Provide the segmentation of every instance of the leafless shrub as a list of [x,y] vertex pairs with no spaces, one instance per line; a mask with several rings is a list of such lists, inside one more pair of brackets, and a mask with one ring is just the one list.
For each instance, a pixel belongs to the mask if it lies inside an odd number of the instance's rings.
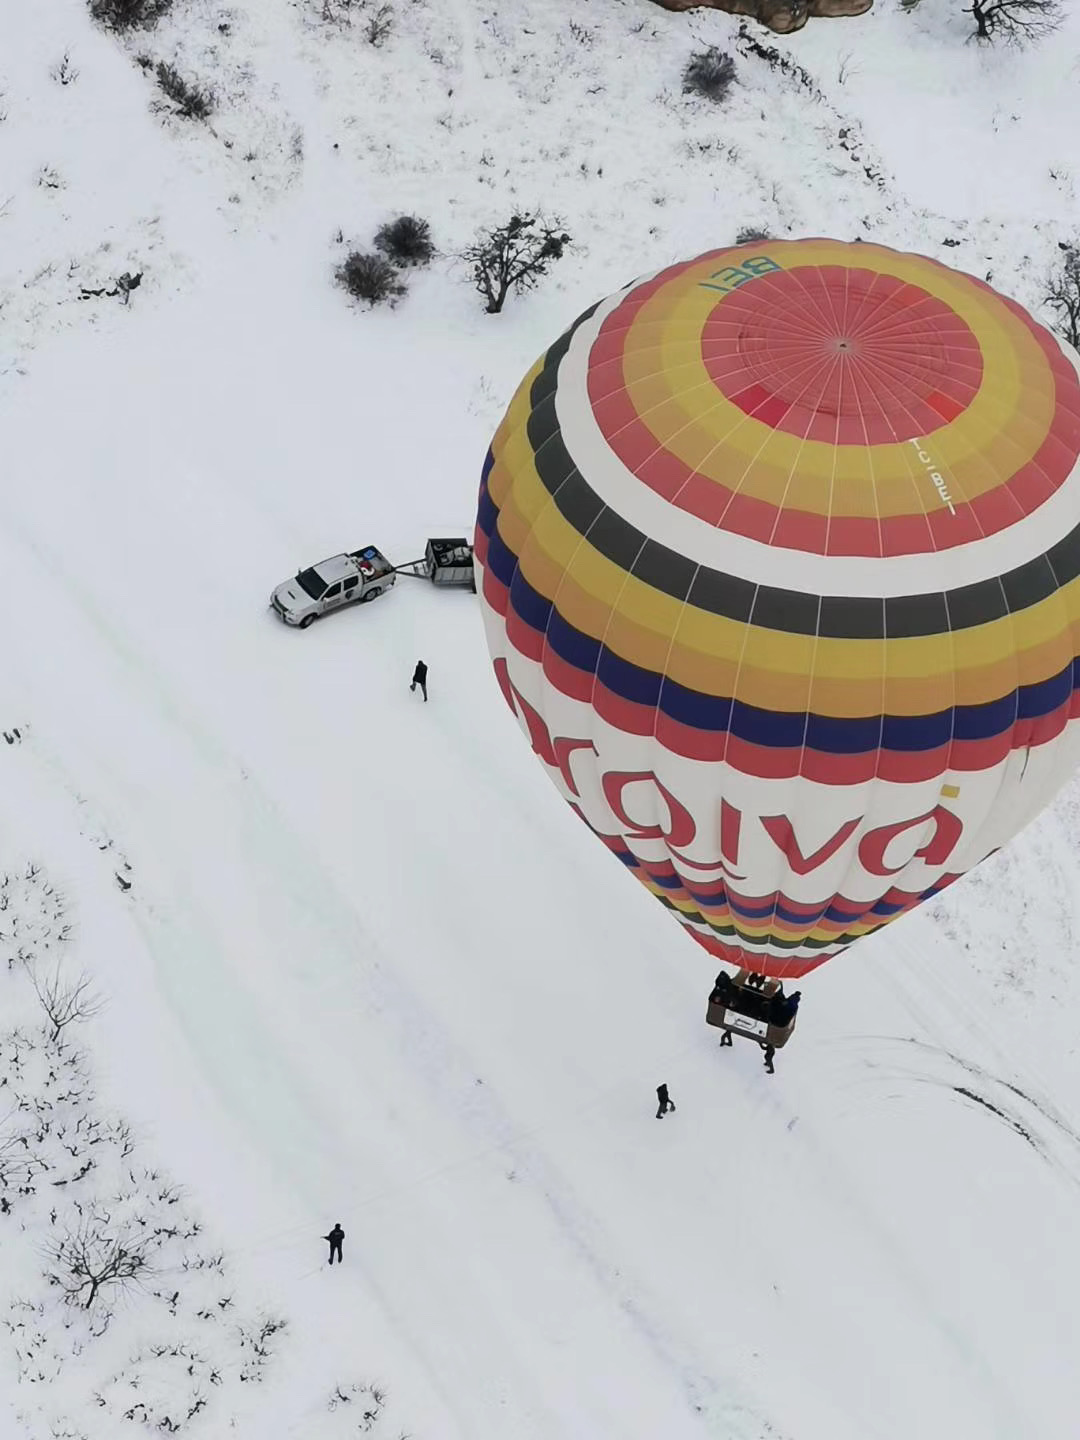
[[429,222],[414,215],[403,215],[382,225],[375,234],[375,248],[400,267],[427,264],[435,255],[435,247],[431,237]]
[[385,303],[393,305],[398,298],[404,294],[406,288],[399,278],[397,271],[388,259],[378,254],[355,251],[348,255],[336,272],[337,281],[355,298],[365,301],[370,307]]
[[43,973],[31,965],[27,968],[35,993],[53,1029],[51,1039],[56,1042],[64,1028],[74,1022],[89,1019],[100,1011],[103,1001],[92,989],[90,978],[83,973],[73,977],[67,975],[59,963],[51,974]]
[[774,238],[767,228],[756,226],[747,226],[739,229],[736,235],[736,244],[764,243]]
[[165,62],[159,62],[155,68],[155,75],[159,86],[168,99],[173,102],[177,113],[185,118],[204,120],[213,112],[214,98],[211,92],[191,82],[186,81],[175,67]]
[[144,1433],[177,1434],[188,1428],[189,1423],[209,1407],[211,1395],[223,1377],[207,1354],[190,1344],[173,1341],[160,1341],[143,1345],[131,1356],[122,1370],[109,1378],[98,1393],[98,1403],[111,1414],[143,1427]]
[[255,1320],[241,1321],[236,1327],[235,1334],[243,1357],[240,1369],[240,1379],[247,1381],[259,1381],[262,1377],[262,1371],[268,1361],[272,1358],[274,1337],[287,1328],[287,1321],[280,1317],[263,1316]]
[[386,1405],[386,1392],[377,1385],[361,1382],[335,1386],[327,1401],[327,1410],[331,1412],[340,1411],[349,1415],[348,1425],[357,1427],[351,1433],[360,1434],[370,1432],[380,1420]]
[[53,1268],[47,1274],[48,1281],[60,1289],[68,1302],[89,1309],[103,1290],[123,1290],[148,1272],[149,1264],[146,1239],[125,1226],[114,1230],[109,1215],[95,1212],[83,1213],[76,1227],[68,1228],[48,1249],[48,1261]]
[[714,45],[692,54],[683,71],[682,86],[684,93],[695,93],[711,101],[718,103],[726,99],[736,78],[736,68],[734,58]]
[[839,57],[837,72],[837,83],[841,86],[845,86],[849,78],[860,73],[860,68],[852,52],[846,52]]
[[350,23],[353,11],[361,9],[366,0],[321,0],[321,17],[327,23],[340,25]]
[[65,51],[63,57],[50,71],[51,78],[61,85],[66,87],[77,80],[80,72],[72,63],[70,53]]
[[364,25],[364,34],[369,44],[375,47],[379,47],[392,31],[395,21],[393,8],[388,2],[380,5],[367,18]]
[[38,958],[58,944],[67,942],[71,936],[71,927],[64,920],[66,909],[65,902],[39,866],[29,862],[20,873],[9,872],[0,876],[0,958],[6,961],[9,970]]
[[32,1124],[17,1123],[16,1109],[12,1109],[0,1121],[0,1191],[25,1185],[35,1174],[48,1167],[39,1155]]
[[1062,244],[1063,258],[1059,267],[1051,273],[1047,279],[1042,302],[1053,312],[1055,319],[1054,328],[1059,335],[1075,348],[1080,349],[1080,245]]
[[105,28],[119,32],[151,28],[171,9],[173,0],[88,0],[91,17]]
[[462,253],[462,258],[470,267],[476,287],[485,300],[487,313],[500,313],[509,292],[532,288],[547,274],[553,262],[562,257],[566,246],[571,243],[569,235],[562,231],[562,222],[556,219],[547,221],[537,214],[517,213],[505,224],[480,232],[474,242]]

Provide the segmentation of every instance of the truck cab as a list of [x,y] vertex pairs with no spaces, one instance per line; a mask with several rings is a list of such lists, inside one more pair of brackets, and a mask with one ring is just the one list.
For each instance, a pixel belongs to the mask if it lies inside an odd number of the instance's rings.
[[298,572],[294,578],[277,586],[271,596],[271,605],[284,623],[304,629],[324,615],[354,603],[370,601],[394,585],[397,577],[390,563],[377,547],[370,545],[357,550],[333,556]]

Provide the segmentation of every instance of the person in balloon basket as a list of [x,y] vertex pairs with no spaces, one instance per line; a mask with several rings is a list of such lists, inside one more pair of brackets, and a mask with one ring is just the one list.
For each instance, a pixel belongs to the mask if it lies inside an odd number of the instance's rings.
[[339,1263],[343,1263],[342,1247],[345,1233],[339,1222],[336,1222],[330,1233],[322,1237],[329,1242],[330,1249],[329,1256],[329,1265],[333,1264],[336,1258]]
[[769,1022],[782,1028],[794,1023],[801,999],[801,991],[793,992],[790,996],[783,993],[782,986],[772,998],[769,1017]]
[[662,1118],[669,1110],[674,1112],[677,1108],[670,1098],[667,1084],[663,1083],[657,1087],[658,1107],[656,1118]]
[[428,699],[426,680],[427,681],[428,666],[421,660],[417,660],[409,690],[414,692],[419,684],[425,703]]

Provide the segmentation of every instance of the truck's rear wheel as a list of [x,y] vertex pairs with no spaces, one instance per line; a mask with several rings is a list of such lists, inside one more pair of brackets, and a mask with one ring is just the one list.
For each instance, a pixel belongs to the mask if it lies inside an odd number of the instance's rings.
[[362,594],[360,598],[362,604],[375,598],[382,593],[381,587],[373,587]]
[[309,614],[302,619],[299,623],[299,629],[305,629],[314,623],[317,617],[313,614]]

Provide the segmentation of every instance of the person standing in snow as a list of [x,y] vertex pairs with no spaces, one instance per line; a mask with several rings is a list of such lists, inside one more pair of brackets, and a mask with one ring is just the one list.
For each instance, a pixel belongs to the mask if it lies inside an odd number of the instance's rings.
[[422,660],[418,660],[415,667],[410,687],[410,691],[414,691],[419,684],[426,704],[428,698],[426,685],[427,673],[427,666]]
[[763,1046],[764,1056],[764,1066],[768,1074],[775,1074],[773,1062],[775,1053],[775,1047],[767,1043]]
[[657,1095],[659,1104],[656,1118],[662,1118],[666,1114],[668,1110],[675,1111],[676,1107],[669,1097],[668,1088],[666,1083],[657,1087]]
[[333,1264],[336,1256],[338,1263],[343,1263],[342,1247],[345,1233],[339,1222],[336,1222],[331,1232],[323,1237],[330,1244],[329,1264]]

